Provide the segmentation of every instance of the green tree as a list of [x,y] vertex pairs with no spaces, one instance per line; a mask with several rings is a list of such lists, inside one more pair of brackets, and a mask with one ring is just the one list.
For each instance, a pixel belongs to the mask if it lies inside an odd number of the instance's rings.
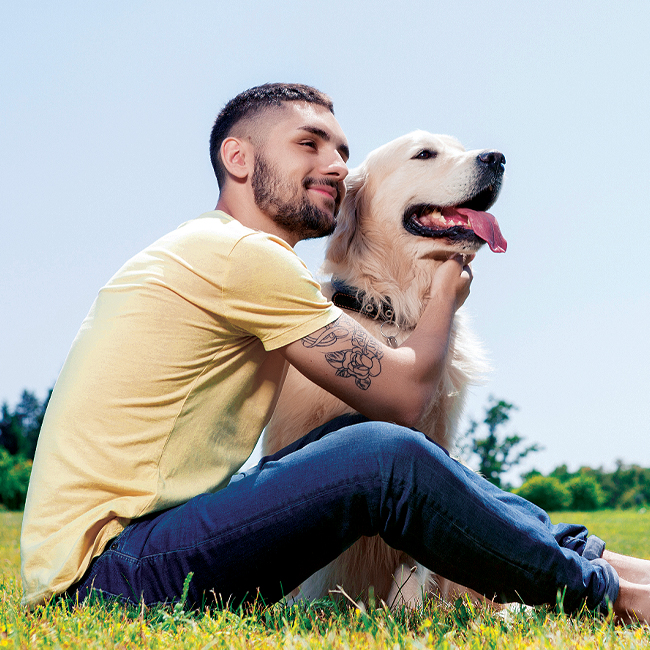
[[540,451],[541,447],[536,444],[524,447],[520,446],[524,439],[516,433],[511,435],[501,435],[499,428],[510,420],[510,412],[517,409],[513,404],[490,397],[491,406],[486,409],[486,416],[482,422],[487,428],[487,436],[483,438],[477,437],[478,422],[472,421],[465,437],[471,440],[470,447],[470,456],[478,456],[478,472],[498,487],[503,487],[501,478],[503,474],[521,462],[529,453]]
[[596,479],[586,473],[582,473],[568,480],[566,485],[571,496],[571,502],[570,507],[574,510],[581,510],[585,511],[596,510],[601,507],[604,500],[602,491]]
[[33,459],[46,408],[52,393],[51,389],[45,400],[40,401],[32,391],[24,390],[18,403],[13,412],[5,402],[2,406],[0,424],[0,447],[4,447],[10,455],[21,455],[27,458]]
[[[591,510],[601,508],[633,508],[646,507],[650,505],[650,469],[640,467],[636,465],[625,465],[620,459],[616,464],[616,470],[612,472],[605,472],[602,467],[596,469],[586,466],[581,466],[577,472],[570,472],[565,464],[555,468],[546,478],[552,478],[557,480],[568,489],[571,497],[570,508],[578,510]],[[524,483],[536,476],[542,476],[537,470],[533,470],[522,476]]]
[[2,418],[0,421],[0,448],[4,448],[9,454],[14,455],[18,453],[20,439],[22,435],[22,429],[19,418],[15,414],[11,412],[6,401],[2,406]]
[[31,460],[26,459],[20,455],[12,455],[4,449],[0,448],[0,504],[5,507],[12,510],[19,510],[23,508],[28,487],[32,464]]
[[531,478],[515,491],[515,493],[540,507],[546,511],[556,511],[566,509],[571,502],[571,495],[568,488],[556,477],[538,475]]
[[602,486],[606,496],[606,506],[611,507],[632,508],[650,505],[650,469],[640,467],[636,465],[625,465],[619,459],[616,463],[616,470],[604,478]]

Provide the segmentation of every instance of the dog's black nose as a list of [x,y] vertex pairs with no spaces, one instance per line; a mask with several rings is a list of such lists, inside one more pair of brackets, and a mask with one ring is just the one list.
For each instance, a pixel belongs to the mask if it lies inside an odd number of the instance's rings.
[[497,151],[488,151],[482,153],[478,155],[478,160],[492,169],[497,170],[503,170],[505,166],[506,161],[505,157],[501,152]]

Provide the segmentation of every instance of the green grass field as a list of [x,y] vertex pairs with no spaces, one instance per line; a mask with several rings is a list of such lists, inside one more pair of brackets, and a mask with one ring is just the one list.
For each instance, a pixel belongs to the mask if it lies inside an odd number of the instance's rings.
[[[288,649],[327,648],[338,649],[419,648],[650,648],[650,626],[615,627],[610,619],[595,617],[587,612],[571,617],[543,608],[534,609],[532,614],[516,613],[505,620],[489,609],[461,601],[448,605],[430,602],[416,612],[388,612],[380,608],[365,612],[324,602],[302,607],[258,606],[247,612],[214,611],[187,613],[178,608],[145,609],[95,604],[74,609],[58,603],[27,612],[20,605],[19,546],[20,513],[0,512],[0,566],[2,570],[0,614],[0,648],[103,648],[203,649],[220,648],[249,649],[284,648]],[[553,520],[584,522],[596,534],[608,540],[610,549],[650,559],[650,512],[603,511],[594,513],[562,513]]]

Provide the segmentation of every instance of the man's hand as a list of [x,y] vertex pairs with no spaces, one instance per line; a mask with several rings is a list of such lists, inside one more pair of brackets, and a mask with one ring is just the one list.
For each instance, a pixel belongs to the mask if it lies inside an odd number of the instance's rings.
[[470,287],[473,277],[472,271],[469,264],[464,265],[464,257],[461,255],[455,255],[443,263],[436,271],[430,292],[430,298],[443,298],[450,297],[453,301],[454,307],[454,311],[458,310],[464,303],[470,292]]
[[427,304],[418,325],[405,342],[396,349],[386,346],[371,335],[358,323],[345,314],[333,323],[279,350],[281,354],[305,376],[371,419],[390,421],[407,426],[416,426],[438,387],[445,366],[454,314],[468,297],[472,276],[471,268],[463,263],[464,257],[457,255],[443,263],[436,272]]

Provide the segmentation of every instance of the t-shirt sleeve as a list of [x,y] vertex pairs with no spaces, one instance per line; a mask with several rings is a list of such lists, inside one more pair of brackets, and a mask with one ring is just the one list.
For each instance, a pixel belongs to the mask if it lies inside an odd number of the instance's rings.
[[240,239],[232,249],[228,258],[228,269],[222,289],[227,318],[236,327],[260,339],[267,351],[282,347],[302,338],[336,320],[342,312],[323,296],[320,287],[302,261],[288,245],[280,239],[261,233],[253,233]]

